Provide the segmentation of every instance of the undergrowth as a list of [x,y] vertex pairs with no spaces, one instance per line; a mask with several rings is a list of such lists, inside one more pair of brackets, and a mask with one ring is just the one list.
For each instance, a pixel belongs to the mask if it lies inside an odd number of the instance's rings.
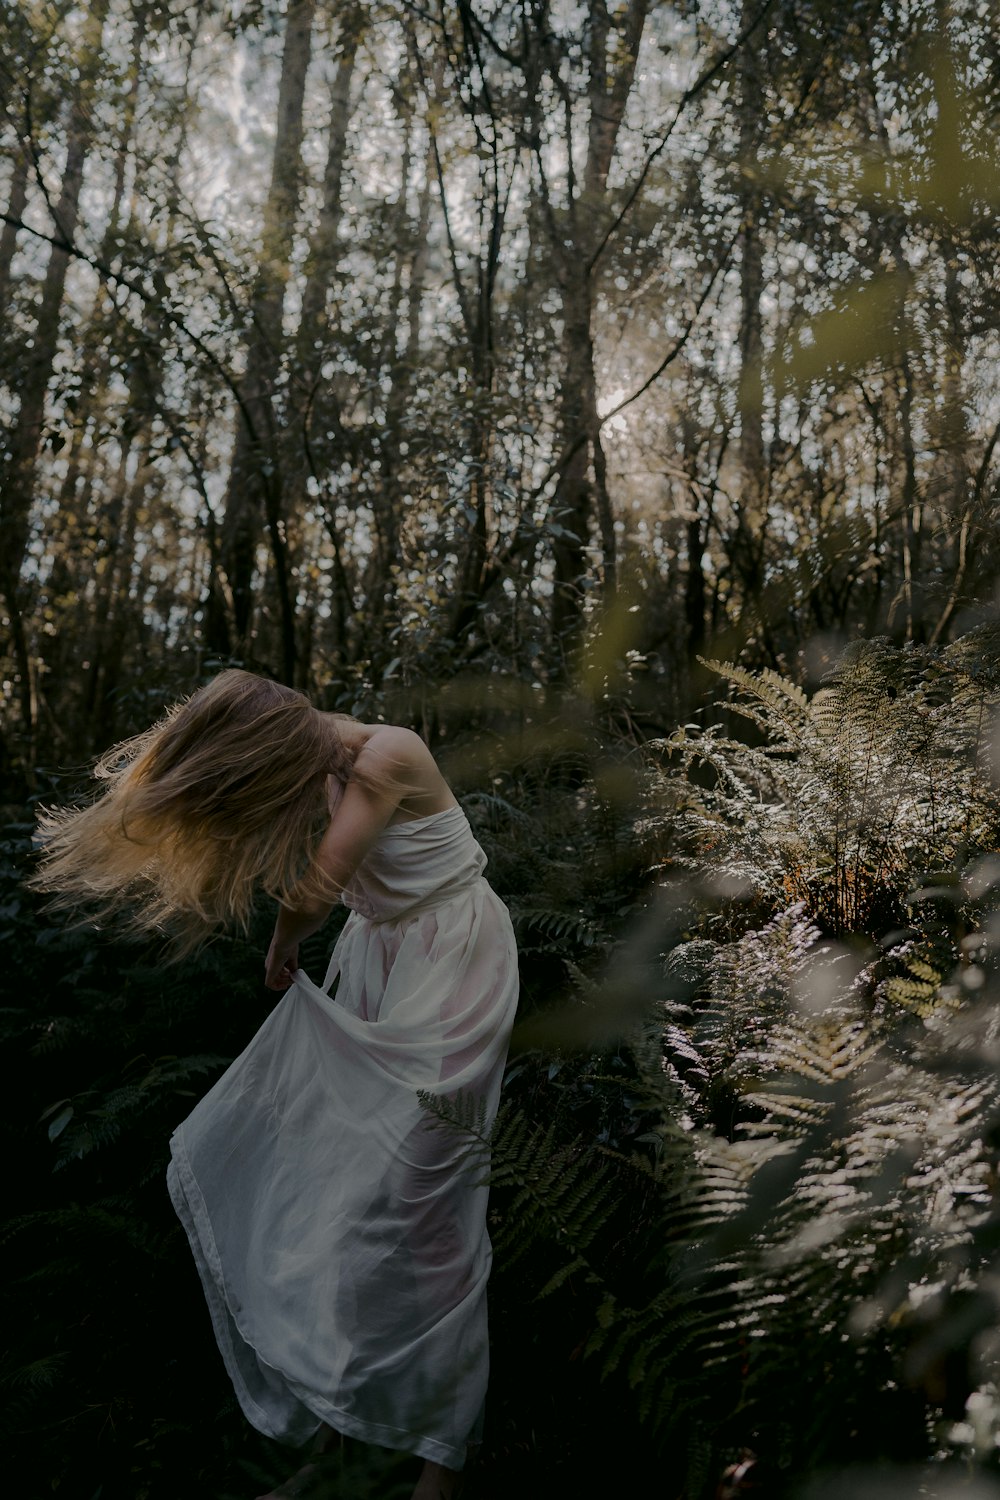
[[[604,1492],[627,1464],[655,1466],[669,1500],[703,1500],[740,1452],[754,1451],[763,1493],[792,1495],[810,1477],[862,1465],[924,1465],[919,1474],[993,1470],[1000,1430],[1000,1255],[997,973],[1000,805],[992,773],[992,737],[1000,684],[996,634],[983,630],[940,650],[858,645],[814,696],[775,676],[720,668],[735,693],[728,709],[752,721],[747,739],[696,725],[642,748],[595,734],[585,754],[511,762],[461,794],[519,933],[524,1001],[499,1120],[488,1136],[472,1102],[427,1100],[441,1127],[465,1135],[469,1172],[491,1173],[493,1375],[486,1439],[470,1495]],[[271,1002],[258,984],[269,913],[248,940],[220,941],[187,965],[164,968],[160,953],[48,920],[19,883],[29,853],[27,818],[4,843],[0,922],[19,980],[1,1021],[8,1070],[6,1148],[23,1165],[6,1232],[9,1348],[3,1368],[8,1452],[44,1471],[46,1494],[143,1497],[241,1494],[288,1471],[288,1458],[245,1428],[220,1367],[193,1270],[161,1185],[169,1132],[216,1073],[249,1039]],[[357,1500],[397,1482],[355,1467],[348,1483]],[[331,931],[304,954],[306,969],[321,970]]]

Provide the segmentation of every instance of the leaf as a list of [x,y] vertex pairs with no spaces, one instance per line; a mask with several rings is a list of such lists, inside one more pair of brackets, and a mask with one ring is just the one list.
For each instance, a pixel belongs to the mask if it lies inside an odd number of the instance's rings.
[[55,1117],[48,1126],[48,1139],[54,1142],[73,1119],[75,1111],[72,1105],[66,1105]]
[[862,370],[873,364],[892,364],[899,356],[903,346],[905,308],[911,280],[907,272],[891,272],[868,280],[855,282],[846,288],[833,308],[797,326],[784,346],[788,353],[776,360],[771,373],[776,389],[782,394],[804,394],[813,382]]

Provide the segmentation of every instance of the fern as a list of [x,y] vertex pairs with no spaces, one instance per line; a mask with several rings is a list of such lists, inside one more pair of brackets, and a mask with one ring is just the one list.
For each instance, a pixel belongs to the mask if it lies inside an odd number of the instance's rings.
[[[774,675],[708,662],[738,690],[731,707],[752,720],[768,739],[764,748],[751,747],[713,731],[685,729],[656,747],[674,760],[685,779],[660,778],[665,824],[680,830],[688,842],[687,860],[695,866],[711,849],[713,865],[749,881],[764,900],[799,899],[828,931],[875,931],[902,913],[913,878],[933,866],[970,858],[993,847],[1000,824],[1000,802],[988,771],[989,726],[1000,695],[995,657],[997,632],[991,627],[946,648],[896,648],[886,641],[861,642],[846,653],[829,685],[810,699],[793,683]],[[696,790],[686,775],[695,762],[713,771],[714,785]]]
[[[512,912],[520,952],[561,951],[565,948],[574,951],[591,948],[600,943],[608,943],[608,935],[599,923],[581,913],[547,909],[516,904]],[[537,937],[539,933],[545,941],[539,943]]]
[[[603,1154],[610,1181],[598,1173],[592,1219],[581,1195],[592,1150],[556,1116],[542,1127],[514,1106],[494,1181],[505,1189],[500,1261],[546,1263],[542,1287],[550,1298],[573,1292],[575,1314],[590,1319],[584,1350],[605,1381],[631,1392],[637,1414],[663,1452],[690,1456],[682,1486],[694,1496],[726,1441],[763,1441],[774,1463],[828,1463],[846,1424],[879,1453],[887,1411],[914,1430],[926,1431],[926,1401],[899,1373],[920,1318],[921,1287],[938,1284],[944,1307],[1000,1261],[992,1121],[1000,1117],[996,1063],[1000,1026],[979,993],[991,989],[992,918],[969,900],[994,888],[988,865],[1000,825],[1000,804],[988,773],[986,733],[1000,689],[994,632],[950,648],[924,651],[875,641],[852,648],[827,686],[811,698],[775,675],[724,669],[766,743],[751,748],[715,729],[686,729],[653,746],[649,798],[637,827],[642,838],[660,846],[656,867],[688,870],[692,877],[689,926],[648,995],[653,1018],[633,1047],[636,1132]],[[623,1255],[609,1253],[615,1222],[641,1201],[644,1225]],[[802,1374],[803,1348],[822,1375],[821,1397]],[[604,984],[590,976],[580,990],[596,1004]],[[572,1231],[563,1238],[563,1203]]]
[[112,1145],[126,1131],[133,1128],[138,1118],[162,1105],[167,1100],[195,1096],[204,1077],[221,1070],[229,1060],[213,1054],[195,1054],[187,1057],[164,1057],[140,1073],[144,1058],[130,1065],[128,1070],[139,1074],[134,1081],[117,1082],[101,1090],[90,1090],[69,1100],[61,1101],[62,1108],[56,1122],[58,1133],[50,1125],[50,1135],[56,1135],[58,1153],[55,1165],[58,1170],[98,1149]]
[[497,1252],[510,1266],[528,1255],[540,1243],[559,1245],[561,1263],[535,1294],[542,1297],[558,1289],[570,1274],[580,1270],[588,1280],[601,1280],[586,1256],[593,1242],[609,1222],[620,1197],[620,1187],[599,1157],[577,1140],[561,1140],[556,1122],[537,1126],[512,1106],[502,1105],[492,1129],[487,1131],[481,1103],[460,1097],[452,1100],[421,1092],[421,1100],[439,1128],[450,1130],[466,1141],[465,1160],[468,1169],[487,1171],[492,1188],[507,1192],[510,1205],[507,1220],[496,1241]]

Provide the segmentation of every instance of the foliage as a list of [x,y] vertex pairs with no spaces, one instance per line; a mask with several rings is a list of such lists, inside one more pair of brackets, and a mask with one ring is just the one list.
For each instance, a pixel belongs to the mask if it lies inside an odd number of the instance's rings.
[[[522,1488],[612,1483],[614,1465],[581,1448],[578,1434],[614,1414],[621,1437],[644,1462],[670,1463],[676,1497],[708,1494],[725,1462],[748,1446],[763,1456],[776,1494],[805,1474],[850,1463],[985,1457],[994,1366],[997,1099],[994,1008],[997,865],[987,849],[996,817],[986,740],[996,677],[993,636],[985,630],[935,651],[873,643],[848,654],[813,699],[775,677],[734,672],[758,744],[707,731],[648,747],[645,789],[637,782],[635,749],[599,730],[606,699],[580,710],[574,748],[508,739],[501,756],[481,724],[452,743],[450,771],[481,787],[483,754],[497,771],[467,802],[498,887],[511,903],[524,949],[525,1012],[492,1139],[474,1114],[430,1100],[443,1128],[465,1131],[471,1172],[492,1171],[494,1385],[482,1474]],[[7,1231],[13,1340],[4,1372],[15,1452],[44,1441],[54,1492],[74,1493],[81,1467],[110,1493],[159,1496],[178,1484],[177,1434],[204,1494],[230,1494],[239,1469],[272,1483],[288,1462],[245,1431],[216,1360],[187,1255],[160,1185],[168,1129],[263,1015],[240,944],[219,943],[189,967],[164,971],[156,954],[48,923],[17,883],[28,825],[10,837],[2,912],[10,947],[24,953],[25,996],[4,1012],[4,1050],[15,1062],[7,1143],[29,1167]],[[830,918],[833,839],[866,871],[867,931]],[[670,872],[667,904],[637,901],[644,866]],[[170,1336],[147,1392],[127,1374],[163,1343]],[[883,791],[872,801],[853,758],[864,754]],[[352,1469],[355,1493],[394,1481]],[[94,1351],[94,1323],[118,1330]],[[323,963],[319,938],[305,964]]]
[[[641,1442],[673,1460],[677,1494],[701,1495],[729,1456],[748,1446],[763,1455],[773,1494],[815,1471],[853,1464],[970,1458],[993,1465],[996,1379],[996,1157],[1000,1100],[996,1071],[997,862],[966,831],[995,815],[988,761],[981,756],[983,694],[994,691],[992,638],[980,633],[938,653],[892,653],[880,642],[843,660],[836,673],[834,707],[818,714],[792,684],[734,672],[773,737],[758,749],[727,739],[716,786],[671,785],[653,759],[652,787],[675,831],[678,800],[701,838],[711,808],[711,843],[689,843],[687,861],[714,879],[721,835],[733,839],[752,895],[739,909],[687,895],[693,930],[645,973],[656,1010],[619,1063],[617,1128],[601,1138],[573,1107],[537,1112],[544,1085],[520,1102],[515,1076],[492,1142],[460,1110],[436,1109],[489,1155],[503,1215],[500,1243],[543,1302],[571,1303],[585,1356],[616,1410],[630,1410]],[[776,823],[823,894],[831,826],[867,833],[836,772],[861,732],[867,752],[905,780],[881,782],[900,858],[873,866],[867,911],[894,909],[925,858],[936,865],[935,884],[910,891],[910,926],[891,933],[823,933],[804,899],[757,921],[773,864]],[[765,768],[773,800],[765,814],[726,822],[724,797],[745,809],[746,765]],[[949,781],[940,721],[955,717],[956,766]],[[577,1107],[595,1064],[567,1061]],[[872,707],[866,696],[890,671],[900,697]],[[589,1002],[617,1006],[621,991],[589,984]],[[921,790],[935,786],[934,825]],[[914,736],[918,708],[933,722]]]
[[993,393],[998,289],[991,234],[999,188],[991,141],[997,104],[996,31],[980,0],[731,3],[464,3],[229,6],[37,0],[2,13],[0,300],[3,596],[11,633],[1,650],[5,766],[29,783],[39,765],[92,754],[132,727],[145,688],[193,687],[211,657],[265,669],[351,709],[395,687],[426,702],[428,685],[473,673],[548,689],[565,686],[601,608],[635,607],[633,651],[646,681],[635,707],[661,735],[690,714],[706,687],[691,654],[735,655],[782,672],[861,633],[943,642],[975,620],[995,578],[998,433]]
[[741,692],[729,705],[758,729],[764,743],[753,747],[715,729],[682,728],[660,746],[688,771],[706,770],[676,783],[674,831],[690,845],[696,865],[711,851],[715,875],[745,886],[767,906],[799,899],[828,932],[877,934],[893,922],[902,923],[914,883],[938,869],[961,867],[995,846],[1000,823],[1000,801],[990,779],[995,710],[1000,697],[996,626],[984,626],[944,648],[897,647],[884,639],[860,643],[846,652],[831,682],[811,698],[769,670],[758,674],[711,664]]

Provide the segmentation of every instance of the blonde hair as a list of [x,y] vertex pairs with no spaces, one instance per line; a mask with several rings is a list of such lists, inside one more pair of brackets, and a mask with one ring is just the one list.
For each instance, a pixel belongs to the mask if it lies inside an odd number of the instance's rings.
[[333,717],[320,713],[303,694],[245,671],[228,669],[168,712],[146,732],[113,747],[96,763],[93,773],[106,784],[98,798],[85,808],[46,809],[40,818],[41,864],[29,884],[54,895],[53,907],[87,906],[97,915],[127,914],[127,927],[136,933],[167,932],[176,957],[190,952],[222,926],[246,927],[259,889],[284,902],[309,868],[331,816],[327,776],[345,783],[353,774],[353,757],[337,733]]

